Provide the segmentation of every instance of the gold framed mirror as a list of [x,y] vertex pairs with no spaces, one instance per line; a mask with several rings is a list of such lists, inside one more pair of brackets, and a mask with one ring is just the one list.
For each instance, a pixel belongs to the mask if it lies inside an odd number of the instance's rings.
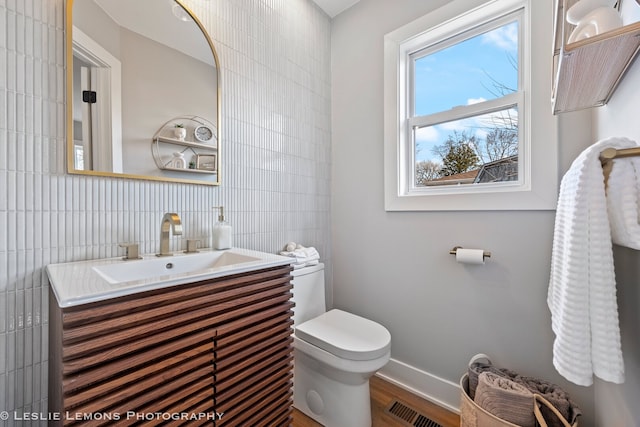
[[[195,14],[180,0],[66,0],[67,170],[72,174],[212,185],[220,185],[221,121],[220,70],[218,57],[212,40]],[[196,160],[204,157],[216,160],[216,165],[205,171],[196,169]],[[168,125],[185,129],[183,133],[173,137],[174,129],[165,129]],[[185,168],[176,168],[175,157],[185,158]],[[202,123],[206,123],[206,140],[202,135]],[[157,135],[166,135],[158,144]],[[197,121],[182,119],[196,117]]]

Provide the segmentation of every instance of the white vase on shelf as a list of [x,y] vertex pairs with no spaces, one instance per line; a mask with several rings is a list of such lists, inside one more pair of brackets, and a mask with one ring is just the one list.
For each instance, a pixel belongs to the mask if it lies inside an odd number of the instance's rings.
[[578,25],[581,20],[587,16],[591,12],[598,8],[603,7],[613,8],[617,0],[579,0],[572,6],[567,10],[566,18],[569,23],[574,25]]
[[185,140],[186,136],[186,129],[183,127],[174,127],[174,135],[178,140],[183,141]]
[[623,25],[622,19],[618,11],[614,6],[617,0],[580,0],[568,9],[566,16],[567,22],[576,26],[568,38],[567,43],[573,43],[591,37],[616,29]]
[[182,169],[186,168],[186,161],[182,152],[174,152],[173,157],[169,164],[170,167],[178,169]]
[[591,37],[610,31],[614,30],[622,26],[622,18],[616,9],[608,7],[599,7],[585,15],[578,23],[578,24],[568,39],[568,43],[572,43]]

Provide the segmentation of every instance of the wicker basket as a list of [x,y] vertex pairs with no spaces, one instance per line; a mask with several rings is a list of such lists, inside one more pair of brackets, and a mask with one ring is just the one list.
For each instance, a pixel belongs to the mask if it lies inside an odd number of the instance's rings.
[[[497,417],[486,411],[475,403],[469,396],[469,378],[466,372],[460,380],[461,394],[461,402],[460,427],[522,427]],[[534,394],[534,399],[536,404],[532,405],[537,421],[536,425],[542,427],[547,427],[547,423],[545,422],[539,409],[537,403],[547,406],[561,418],[560,414],[551,404],[538,394]],[[565,421],[564,423],[567,427],[578,427],[577,421],[571,426]]]
[[461,405],[460,426],[463,427],[521,427],[497,417],[486,411],[475,403],[469,396],[469,380],[468,375],[466,372],[460,380],[461,392]]

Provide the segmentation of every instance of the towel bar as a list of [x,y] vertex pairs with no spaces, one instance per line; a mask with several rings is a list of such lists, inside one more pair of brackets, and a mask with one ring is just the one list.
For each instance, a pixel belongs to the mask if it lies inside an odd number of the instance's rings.
[[640,147],[636,147],[623,149],[618,149],[610,147],[602,151],[600,155],[600,159],[602,164],[606,164],[615,158],[619,158],[636,156],[640,156]]
[[611,147],[607,148],[601,152],[599,157],[602,166],[605,179],[605,184],[607,183],[609,175],[613,166],[612,160],[616,158],[623,158],[627,157],[640,156],[640,147],[636,147],[623,149],[618,149]]

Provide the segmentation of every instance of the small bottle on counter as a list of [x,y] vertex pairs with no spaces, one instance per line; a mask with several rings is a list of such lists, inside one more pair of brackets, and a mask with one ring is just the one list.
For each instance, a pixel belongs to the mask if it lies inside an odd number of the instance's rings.
[[228,249],[232,247],[232,228],[230,224],[225,220],[224,213],[224,206],[214,207],[214,209],[219,209],[220,213],[218,217],[218,220],[214,226],[213,231],[213,249]]

